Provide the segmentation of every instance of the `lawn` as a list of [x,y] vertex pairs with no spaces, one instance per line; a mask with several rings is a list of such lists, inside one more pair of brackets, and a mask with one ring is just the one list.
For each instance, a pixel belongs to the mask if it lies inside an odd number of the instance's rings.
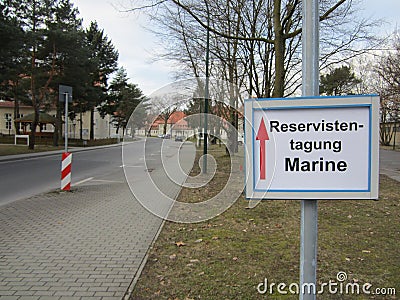
[[[217,217],[205,222],[194,224],[183,224],[166,222],[161,233],[150,252],[147,263],[130,299],[219,299],[298,299],[298,295],[292,295],[286,287],[287,295],[279,294],[275,286],[273,295],[268,292],[261,296],[256,287],[267,279],[269,283],[284,283],[288,286],[299,281],[300,201],[264,201],[251,210],[242,195],[231,208]],[[370,292],[377,288],[394,288],[400,292],[400,252],[399,248],[400,234],[400,183],[382,175],[380,181],[380,201],[363,200],[341,201],[319,201],[319,223],[317,279],[319,284],[333,282],[338,283],[337,272],[346,272],[347,278],[343,283],[357,284],[361,287],[365,284],[371,284]],[[223,186],[227,179],[219,176],[209,184],[214,188],[191,189],[183,188],[177,201],[192,202],[201,197],[211,195],[218,186]],[[396,299],[396,296],[350,295],[329,294],[327,287],[324,294],[318,295],[316,299]],[[228,173],[230,166],[228,158],[219,146],[211,149],[217,161],[219,173]],[[191,175],[197,174],[199,170],[196,163]]]
[[[20,154],[26,154],[40,152],[59,150],[64,150],[63,142],[59,147],[52,146],[52,141],[49,140],[41,141],[35,144],[35,150],[30,150],[26,144],[21,144],[15,145],[10,143],[14,141],[9,137],[2,137],[0,140],[0,156]],[[107,138],[109,139],[86,140],[70,139],[68,143],[69,147],[88,147],[108,145],[117,144],[117,138]],[[50,144],[42,144],[46,142]],[[19,141],[20,144],[23,141]]]
[[35,149],[33,150],[28,149],[28,146],[24,145],[16,145],[4,144],[0,144],[0,156],[11,155],[20,154],[24,154],[40,152],[48,151],[61,150],[65,148],[63,147],[57,147],[46,145],[35,145]]

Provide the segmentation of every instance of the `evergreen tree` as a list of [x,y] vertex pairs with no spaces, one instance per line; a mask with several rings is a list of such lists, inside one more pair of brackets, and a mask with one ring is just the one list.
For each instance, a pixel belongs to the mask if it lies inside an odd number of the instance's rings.
[[[79,13],[78,9],[74,7],[70,0],[59,0],[49,10],[46,20],[47,32],[47,41],[46,46],[43,51],[49,54],[55,51],[57,59],[55,61],[56,75],[51,84],[52,95],[51,96],[51,102],[53,107],[57,107],[57,121],[54,139],[54,145],[58,145],[58,141],[62,134],[61,120],[64,113],[64,104],[58,101],[58,88],[59,84],[69,85],[73,87],[73,96],[74,104],[69,108],[70,116],[75,116],[77,104],[84,96],[84,85],[90,83],[90,75],[89,52],[85,44],[85,34],[82,25],[82,20],[78,17]],[[84,111],[89,110],[86,106]]]
[[98,26],[96,22],[92,22],[86,32],[86,42],[91,54],[90,59],[91,64],[94,68],[92,73],[92,85],[91,89],[87,91],[90,98],[88,104],[90,107],[90,139],[94,139],[94,112],[95,108],[101,105],[106,99],[106,94],[108,86],[108,80],[111,74],[117,70],[118,52],[113,45],[111,41]]
[[42,56],[43,54],[41,50],[46,42],[46,32],[45,19],[47,14],[46,12],[51,5],[52,1],[46,2],[35,0],[23,0],[18,3],[16,3],[14,8],[17,16],[19,17],[22,25],[27,37],[27,51],[26,55],[30,60],[30,66],[27,75],[30,80],[30,96],[34,112],[34,119],[31,125],[31,133],[29,141],[29,148],[34,150],[36,133],[39,122],[39,117],[40,107],[45,104],[43,103],[50,83],[54,75],[54,67],[55,53],[53,52],[51,65],[46,64],[46,58]]
[[131,115],[142,101],[142,104],[135,115],[138,118],[131,124],[135,127],[140,127],[142,124],[139,117],[143,117],[143,113],[145,113],[146,105],[144,104],[145,98],[141,90],[134,84],[128,83],[128,79],[127,74],[124,68],[119,68],[115,77],[110,84],[109,91],[106,102],[101,106],[100,111],[103,117],[107,114],[111,115],[114,124],[117,129],[117,134],[121,128],[124,134],[131,116]]
[[0,17],[0,73],[1,92],[6,93],[10,78],[14,76],[20,64],[22,55],[21,50],[24,44],[24,33],[15,15],[14,17],[11,11],[4,1],[0,1],[0,8],[1,12]]
[[320,94],[333,95],[343,95],[354,94],[353,88],[362,81],[355,76],[355,75],[348,66],[341,66],[343,67],[336,68],[330,73],[326,75],[322,75],[320,78]]
[[[101,108],[102,115],[111,114],[117,126],[124,129],[131,113],[144,96],[138,87],[127,82],[126,74],[123,70],[108,93],[109,88],[108,83],[110,76],[117,70],[118,52],[103,30],[99,28],[96,22],[92,22],[86,30],[82,28],[82,21],[79,17],[79,12],[69,0],[0,0],[0,93],[1,97],[15,101],[15,109],[14,118],[18,118],[18,102],[23,101],[33,106],[35,117],[31,127],[31,135],[29,148],[33,149],[35,145],[35,138],[40,110],[57,107],[58,122],[56,126],[55,145],[61,135],[61,118],[65,106],[58,102],[58,84],[65,84],[73,87],[73,103],[70,107],[70,117],[83,113],[87,111],[91,111],[90,130],[90,139],[94,138],[94,122],[93,117],[95,108]],[[81,117],[81,135],[82,139],[82,115]],[[122,85],[118,85],[118,79]],[[109,101],[110,97],[115,100]]]
[[[0,8],[1,12],[0,17],[0,93],[1,98],[16,102],[15,103],[14,108],[14,119],[19,118],[19,102],[28,102],[28,88],[27,81],[23,74],[25,74],[28,66],[28,60],[26,56],[25,47],[26,42],[25,39],[26,36],[17,17],[13,12],[12,7],[12,1],[8,1],[0,0]],[[19,126],[15,126],[17,133],[19,133]]]

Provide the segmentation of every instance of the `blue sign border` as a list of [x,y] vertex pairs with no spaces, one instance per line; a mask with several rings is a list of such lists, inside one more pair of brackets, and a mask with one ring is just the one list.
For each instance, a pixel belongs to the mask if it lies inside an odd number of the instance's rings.
[[[266,188],[267,189],[256,189],[255,168],[252,168],[253,177],[252,184],[252,191],[257,193],[292,193],[290,194],[299,193],[371,193],[372,175],[372,155],[372,145],[373,107],[372,103],[351,103],[347,104],[338,104],[316,105],[305,105],[307,104],[289,106],[257,107],[251,107],[251,119],[253,122],[255,111],[281,110],[304,109],[321,109],[352,108],[367,107],[369,111],[369,131],[368,136],[369,140],[368,153],[368,189],[352,189],[348,190],[338,189],[292,189],[274,190]],[[353,95],[349,96],[326,96],[306,97],[284,98],[272,98],[250,99],[246,99],[245,102],[250,101],[264,102],[265,101],[277,101],[298,100],[322,100],[350,98],[355,98],[376,97],[379,95]],[[255,151],[255,139],[256,133],[254,127],[251,130],[251,135],[252,153],[251,162],[254,167]],[[253,197],[249,198],[246,193],[246,199],[264,199],[262,198]],[[248,167],[245,162],[245,169],[246,175]],[[246,154],[250,149],[245,149]],[[245,133],[245,145],[247,137]]]

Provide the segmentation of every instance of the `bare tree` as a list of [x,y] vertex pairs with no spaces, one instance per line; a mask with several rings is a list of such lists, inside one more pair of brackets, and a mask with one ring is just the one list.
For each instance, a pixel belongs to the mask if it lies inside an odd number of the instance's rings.
[[[398,32],[393,33],[392,48],[387,54],[383,55],[375,69],[377,73],[383,82],[384,88],[381,96],[383,99],[383,103],[381,103],[381,109],[382,113],[381,122],[381,140],[382,144],[389,145],[397,130],[397,124],[400,119],[400,37]],[[393,126],[390,125],[391,122]]]
[[357,77],[363,80],[357,85],[357,93],[362,94],[380,94],[380,143],[383,145],[390,145],[395,133],[396,124],[399,120],[400,104],[400,50],[400,41],[398,33],[396,30],[393,34],[385,38],[385,42],[381,44],[380,49],[369,53],[358,58],[352,62],[358,75]]
[[[297,91],[300,85],[301,69],[301,27],[302,17],[300,0],[249,0],[167,0],[161,1],[144,0],[133,2],[137,5],[131,10],[153,7],[157,7],[157,20],[161,26],[164,38],[169,44],[168,58],[175,60],[185,65],[186,75],[190,67],[195,75],[199,76],[204,69],[202,60],[205,50],[204,40],[206,29],[211,31],[213,41],[211,51],[213,60],[214,72],[213,76],[218,75],[240,87],[244,84],[250,94],[254,94],[259,97],[281,97],[292,94]],[[370,28],[377,23],[356,17],[358,0],[322,0],[321,5],[321,67],[324,68],[358,55],[366,49],[354,46],[360,41],[373,41]],[[165,39],[165,29],[167,29],[169,39]],[[207,25],[207,18],[211,19],[210,26]],[[206,1],[210,10],[206,11]]]

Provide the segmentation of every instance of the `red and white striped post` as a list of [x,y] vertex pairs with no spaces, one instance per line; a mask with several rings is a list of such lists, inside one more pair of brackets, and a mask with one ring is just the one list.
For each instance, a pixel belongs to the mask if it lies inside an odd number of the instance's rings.
[[61,190],[66,191],[70,191],[71,183],[71,175],[72,157],[72,153],[66,152],[65,151],[62,155],[61,177]]
[[61,190],[66,191],[70,191],[71,183],[71,175],[72,153],[68,153],[68,118],[69,120],[68,111],[68,103],[72,101],[72,86],[59,85],[59,101],[64,102],[65,106],[65,115],[64,119],[65,123],[64,125],[65,133],[64,137],[65,139],[65,150],[62,155],[61,176]]

